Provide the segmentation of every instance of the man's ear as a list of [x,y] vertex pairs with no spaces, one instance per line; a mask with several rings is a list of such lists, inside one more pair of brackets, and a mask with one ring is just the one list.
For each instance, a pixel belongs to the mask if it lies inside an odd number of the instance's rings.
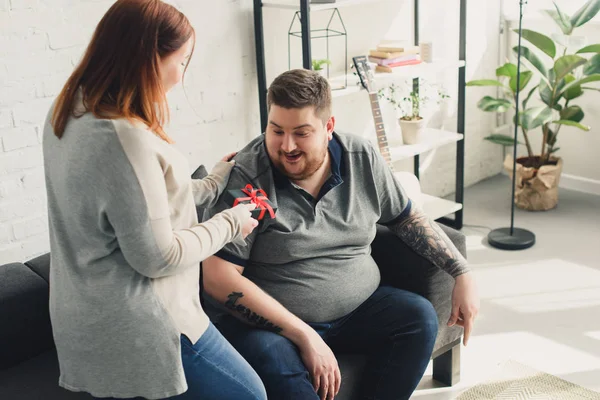
[[335,118],[334,116],[330,116],[326,124],[326,128],[328,136],[328,140],[331,140],[335,125]]

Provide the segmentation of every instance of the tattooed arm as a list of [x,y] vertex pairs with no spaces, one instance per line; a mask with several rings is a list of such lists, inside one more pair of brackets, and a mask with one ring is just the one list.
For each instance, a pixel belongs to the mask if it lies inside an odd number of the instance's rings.
[[439,226],[428,217],[412,202],[410,211],[407,217],[390,226],[390,229],[404,242],[416,252],[427,259],[431,262],[445,271],[455,278],[462,274],[469,271],[466,260]]
[[223,304],[233,316],[248,324],[277,333],[289,339],[299,348],[302,360],[313,378],[316,390],[323,394],[329,392],[335,395],[339,391],[341,377],[337,361],[332,351],[312,327],[308,325],[288,310],[276,300],[263,291],[255,284],[242,275],[243,268],[213,255],[203,262],[203,271],[205,290],[209,295]]
[[203,262],[204,287],[207,293],[226,307],[230,314],[245,323],[284,335],[294,335],[306,325],[303,321],[290,312],[277,301],[262,290],[254,283],[242,275],[244,268],[215,256],[211,256]]
[[457,325],[464,327],[464,334],[463,343],[467,345],[479,308],[479,300],[475,283],[467,265],[467,262],[441,228],[413,204],[407,217],[390,226],[391,230],[416,252],[455,278],[455,284],[452,296],[452,308],[450,317],[448,321],[448,326]]

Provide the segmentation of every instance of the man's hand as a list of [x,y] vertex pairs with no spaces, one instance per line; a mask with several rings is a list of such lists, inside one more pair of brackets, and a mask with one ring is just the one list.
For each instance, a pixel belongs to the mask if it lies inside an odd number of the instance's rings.
[[312,332],[308,331],[304,338],[297,344],[300,350],[301,357],[305,365],[313,380],[314,389],[320,396],[321,400],[332,400],[338,394],[341,383],[341,375],[337,360],[331,349],[315,331],[310,328]]
[[452,310],[450,318],[447,325],[452,327],[455,323],[464,328],[463,344],[466,346],[473,328],[474,322],[479,310],[479,296],[478,296],[475,282],[471,272],[467,272],[457,277],[455,283],[452,296]]

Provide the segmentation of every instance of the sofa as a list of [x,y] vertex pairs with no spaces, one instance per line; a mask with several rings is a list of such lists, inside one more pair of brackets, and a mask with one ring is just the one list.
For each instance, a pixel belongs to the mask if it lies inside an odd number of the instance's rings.
[[[60,400],[93,399],[89,394],[71,392],[58,387],[59,368],[53,341],[49,313],[49,284],[50,254],[46,254],[23,263],[17,262],[0,265],[0,400]],[[372,255],[380,268],[383,283],[417,293],[430,300],[437,312],[439,320],[439,331],[433,354],[433,378],[448,387],[455,384],[460,380],[460,347],[462,328],[455,326],[450,328],[446,325],[451,309],[451,297],[454,281],[451,277],[411,250],[386,227],[378,226],[376,238],[372,244]],[[351,400],[356,392],[360,377],[365,364],[364,356],[352,354],[336,354],[342,375],[342,385],[337,400]],[[421,195],[419,185],[414,175],[397,176],[415,204],[419,204]],[[445,226],[440,225],[460,251],[466,256],[465,238],[463,234]],[[201,167],[191,176],[198,179],[206,174],[206,170]]]
[[[0,399],[13,400],[51,400],[92,399],[88,394],[70,392],[57,386],[59,371],[53,342],[48,309],[49,277],[49,253],[23,263],[11,263],[0,266]],[[372,254],[381,269],[383,282],[423,295],[431,301],[438,313],[440,324],[438,336],[433,355],[433,378],[446,385],[456,385],[460,376],[460,343],[462,331],[457,327],[448,328],[445,323],[449,319],[453,281],[448,275],[432,265],[408,248],[385,227],[378,227],[377,237],[372,245]],[[342,389],[336,399],[351,399],[364,364],[364,356],[341,353],[338,358],[342,374]],[[462,234],[449,228],[443,227],[464,255],[465,249],[465,240]]]

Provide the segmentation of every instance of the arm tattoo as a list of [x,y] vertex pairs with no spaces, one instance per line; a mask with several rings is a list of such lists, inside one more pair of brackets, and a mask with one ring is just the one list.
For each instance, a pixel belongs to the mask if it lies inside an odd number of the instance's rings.
[[281,333],[283,329],[280,327],[274,324],[267,319],[259,315],[252,311],[248,308],[241,304],[236,304],[240,298],[244,297],[243,293],[239,292],[233,292],[228,295],[228,299],[225,303],[225,306],[229,309],[237,312],[250,323],[264,329],[269,330],[276,333]]
[[390,229],[410,247],[416,252],[427,259],[435,265],[448,272],[451,276],[456,277],[468,271],[467,262],[444,232],[420,210],[413,205],[408,217],[391,226]]

